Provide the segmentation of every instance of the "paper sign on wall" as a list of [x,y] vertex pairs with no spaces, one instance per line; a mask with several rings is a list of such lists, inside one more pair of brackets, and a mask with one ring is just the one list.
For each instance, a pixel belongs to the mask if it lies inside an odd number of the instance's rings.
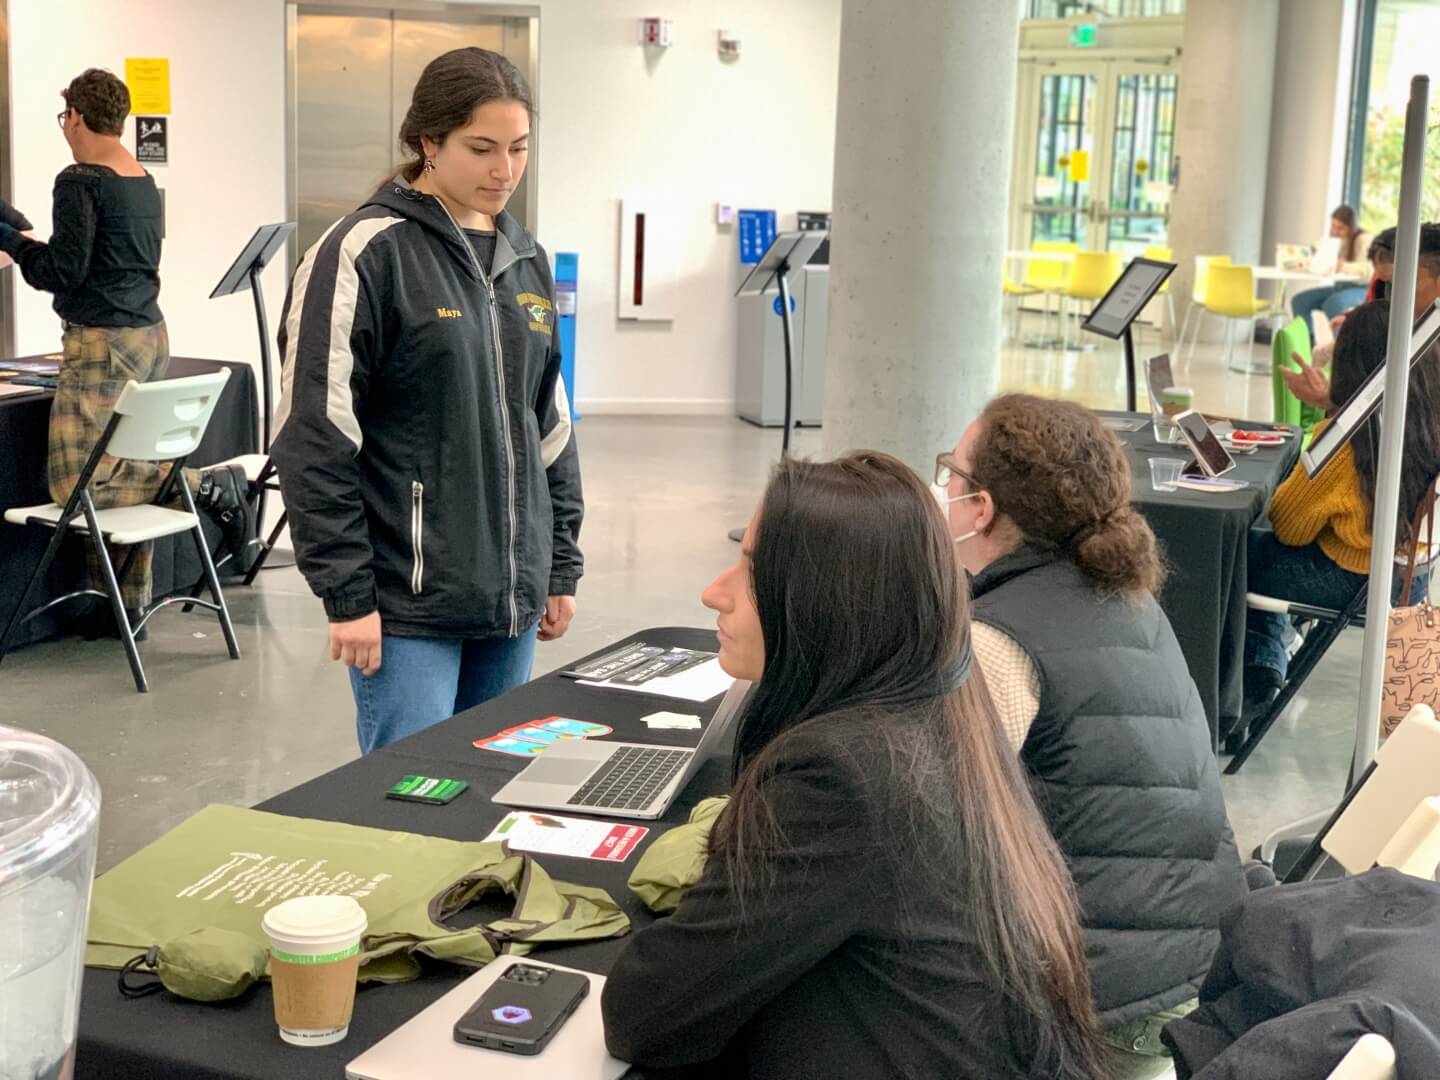
[[171,111],[169,58],[140,58],[128,57],[125,62],[125,81],[131,97],[131,112],[135,114],[158,115],[168,115]]

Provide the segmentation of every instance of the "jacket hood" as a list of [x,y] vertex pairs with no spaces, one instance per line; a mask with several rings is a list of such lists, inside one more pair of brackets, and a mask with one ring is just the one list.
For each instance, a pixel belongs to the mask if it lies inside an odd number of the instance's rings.
[[[476,270],[475,258],[463,231],[437,197],[415,190],[403,176],[397,175],[380,186],[364,205],[381,207],[390,212],[416,222],[433,232],[474,275]],[[527,230],[506,211],[501,211],[495,218],[497,238],[490,279],[497,278],[518,260],[534,257],[538,247]]]

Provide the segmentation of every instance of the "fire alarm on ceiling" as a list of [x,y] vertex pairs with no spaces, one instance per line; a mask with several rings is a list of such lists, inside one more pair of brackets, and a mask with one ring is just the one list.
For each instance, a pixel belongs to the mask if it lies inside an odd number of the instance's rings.
[[668,18],[641,18],[640,23],[640,43],[645,47],[668,48],[672,43],[672,20]]

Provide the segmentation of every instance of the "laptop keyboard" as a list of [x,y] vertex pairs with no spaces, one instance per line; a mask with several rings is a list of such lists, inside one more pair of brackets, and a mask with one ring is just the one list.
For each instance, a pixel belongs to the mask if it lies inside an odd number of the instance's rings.
[[581,807],[598,807],[621,810],[638,810],[647,807],[676,774],[683,769],[693,754],[692,750],[651,747],[623,747],[618,750],[599,771],[586,781],[568,801],[567,805]]

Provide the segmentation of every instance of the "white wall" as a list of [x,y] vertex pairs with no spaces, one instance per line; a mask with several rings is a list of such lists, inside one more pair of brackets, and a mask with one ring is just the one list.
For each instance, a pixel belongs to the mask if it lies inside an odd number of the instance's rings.
[[[798,209],[830,210],[840,18],[840,0],[736,0],[658,4],[628,0],[541,0],[539,237],[548,249],[580,252],[576,405],[592,412],[729,412],[734,395],[735,309],[731,296],[740,278],[736,235],[714,224],[714,203],[780,210],[782,223]],[[87,65],[107,66],[121,75],[126,55],[170,57],[173,92],[171,164],[152,169],[167,195],[168,228],[163,257],[161,298],[175,354],[253,360],[258,356],[249,297],[207,301],[209,291],[255,225],[285,218],[283,0],[26,0],[11,4],[15,203],[39,223],[48,219],[52,177],[68,163],[68,150],[53,120],[61,104],[56,91]],[[620,197],[666,193],[675,207],[680,257],[671,324],[620,323],[616,315]],[[59,332],[48,298],[20,284],[17,338],[21,353],[54,349]],[[655,14],[674,17],[674,45],[656,56],[638,46],[637,19]],[[715,37],[721,28],[743,35],[743,54],[736,64],[719,60]],[[265,281],[272,322],[283,302],[284,271],[272,267]]]
[[[840,15],[840,0],[734,0],[659,4],[632,0],[541,0],[539,237],[548,249],[580,252],[576,397],[581,412],[730,412],[734,397],[736,318],[732,295],[741,278],[735,230],[715,226],[714,204],[780,210],[782,227],[795,210],[831,210]],[[666,193],[674,209],[680,255],[671,324],[623,323],[616,319],[619,227],[618,198]],[[674,16],[674,45],[656,56],[638,46],[638,18],[645,16]],[[720,61],[716,45],[720,28],[742,35],[742,55],[735,64]]]
[[[123,78],[125,57],[169,57],[171,77],[170,165],[150,167],[166,198],[166,234],[162,254],[160,303],[169,329],[172,354],[258,363],[259,351],[252,302],[248,293],[213,301],[206,298],[253,230],[260,224],[284,220],[284,18],[281,4],[243,0],[26,0],[10,3],[11,128],[15,205],[30,216],[42,240],[49,235],[53,178],[73,160],[54,117],[64,106],[58,91],[87,66],[107,67]],[[12,269],[4,274],[17,299],[16,338],[19,355],[58,349],[60,326],[51,308],[52,296],[30,289]],[[270,320],[278,318],[286,284],[284,269],[272,264],[264,279]],[[126,145],[134,150],[133,119],[127,124]]]
[[1356,24],[1356,0],[1281,0],[1271,122],[1271,136],[1262,261],[1273,262],[1276,243],[1313,243],[1328,231],[1328,213],[1341,202]]

